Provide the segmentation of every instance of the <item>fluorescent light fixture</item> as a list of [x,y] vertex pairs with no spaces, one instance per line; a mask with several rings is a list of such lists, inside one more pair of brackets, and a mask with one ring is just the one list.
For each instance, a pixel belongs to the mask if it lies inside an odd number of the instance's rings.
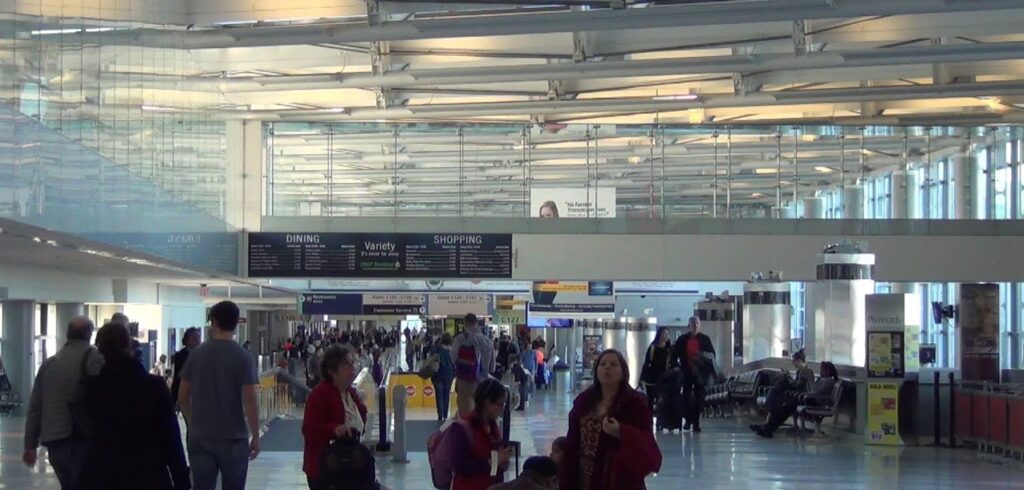
[[161,106],[153,105],[142,105],[141,108],[143,111],[156,112],[172,112],[176,110],[172,107]]
[[34,36],[53,35],[66,34],[89,33],[107,32],[115,29],[111,27],[98,27],[96,28],[88,28],[84,29],[78,28],[56,29],[45,29],[30,31],[30,35]]
[[751,197],[757,198],[761,197],[765,197],[763,193],[756,192],[751,194]]
[[814,169],[820,173],[828,174],[829,173],[833,173],[834,171],[833,169],[828,167],[822,166],[816,166]]
[[334,107],[330,108],[324,109],[325,112],[332,113],[342,113],[346,112],[346,109],[342,107]]
[[656,101],[695,101],[699,100],[699,96],[695,94],[679,94],[681,95],[661,96],[654,96],[652,99]]
[[759,175],[772,174],[777,174],[779,169],[775,168],[755,168],[754,173]]

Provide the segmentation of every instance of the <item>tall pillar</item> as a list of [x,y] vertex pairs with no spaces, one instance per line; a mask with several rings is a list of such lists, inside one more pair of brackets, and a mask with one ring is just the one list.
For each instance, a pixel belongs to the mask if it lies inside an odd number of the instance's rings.
[[974,209],[977,205],[974,199],[978,196],[974,191],[974,182],[975,175],[972,170],[976,165],[973,156],[971,156],[969,150],[965,150],[953,158],[955,186],[954,197],[954,208],[955,212],[954,219],[972,219],[974,216]]
[[907,206],[907,213],[906,218],[911,219],[918,219],[924,217],[923,210],[923,205],[921,197],[921,187],[922,183],[919,175],[915,170],[911,169],[906,172],[906,187],[905,187]]
[[917,283],[909,282],[893,282],[891,285],[893,293],[904,294],[913,294],[917,293]]
[[905,171],[901,170],[891,174],[892,183],[891,218],[896,219],[906,219],[908,215],[907,176]]
[[970,158],[970,166],[968,170],[970,183],[970,201],[973,205],[971,211],[971,217],[974,219],[988,219],[987,208],[984,196],[986,191],[986,170],[987,163],[977,158]]
[[865,215],[864,187],[860,185],[847,185],[843,190],[843,219],[863,219]]
[[225,218],[230,226],[248,231],[259,231],[261,222],[263,189],[262,185],[263,167],[263,146],[265,138],[261,121],[226,121],[226,197]]
[[59,350],[66,342],[67,327],[72,318],[86,314],[85,305],[81,303],[56,303],[56,316],[54,324],[54,329],[57,349]]
[[36,302],[25,300],[11,300],[3,302],[3,337],[0,341],[0,352],[7,375],[13,390],[23,402],[27,402],[30,396],[34,375],[34,368],[35,362],[33,348],[33,343]]
[[808,219],[825,219],[824,199],[820,197],[808,197],[803,200],[804,209],[803,207],[803,218]]

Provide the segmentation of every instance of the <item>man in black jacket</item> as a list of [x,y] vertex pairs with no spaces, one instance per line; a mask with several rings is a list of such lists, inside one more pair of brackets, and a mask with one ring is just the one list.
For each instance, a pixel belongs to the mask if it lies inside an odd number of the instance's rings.
[[200,330],[196,327],[191,327],[185,330],[182,340],[183,348],[177,352],[172,356],[173,374],[171,392],[172,402],[176,403],[181,381],[181,373],[191,351],[200,345],[201,339]]
[[711,339],[706,335],[700,332],[700,320],[696,317],[690,317],[689,322],[690,331],[679,338],[673,348],[673,359],[682,368],[683,380],[684,416],[686,420],[683,430],[691,429],[695,432],[701,432],[700,417],[703,407],[706,382],[715,376],[714,360],[715,352]]

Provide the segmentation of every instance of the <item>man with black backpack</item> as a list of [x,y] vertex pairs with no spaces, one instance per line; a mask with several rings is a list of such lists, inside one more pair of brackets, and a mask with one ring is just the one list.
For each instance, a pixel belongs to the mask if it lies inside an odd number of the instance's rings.
[[454,339],[450,353],[455,373],[456,383],[455,388],[457,397],[458,411],[460,417],[468,415],[473,410],[473,395],[478,383],[488,377],[488,373],[494,372],[495,366],[495,353],[492,343],[480,331],[478,320],[475,314],[470,313],[465,316],[465,323],[464,330]]
[[86,442],[81,428],[70,410],[83,377],[97,375],[103,367],[103,356],[89,343],[95,326],[88,317],[80,316],[73,319],[69,322],[65,344],[56,355],[44,361],[36,376],[26,416],[23,462],[32,468],[37,463],[37,448],[41,444],[47,448],[50,462],[63,490],[74,489],[85,460]]

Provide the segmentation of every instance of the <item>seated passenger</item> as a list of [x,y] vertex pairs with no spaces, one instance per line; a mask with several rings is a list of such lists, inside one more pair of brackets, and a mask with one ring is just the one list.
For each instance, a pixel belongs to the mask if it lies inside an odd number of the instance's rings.
[[795,379],[787,375],[781,377],[772,387],[766,397],[765,407],[771,407],[773,403],[788,392],[796,392],[797,395],[808,392],[812,387],[815,379],[813,371],[806,364],[806,357],[804,349],[800,349],[793,354],[791,358],[793,365],[796,368]]
[[559,489],[565,490],[646,490],[644,480],[649,474],[657,472],[661,467],[662,455],[653,434],[653,420],[645,398],[628,384],[629,374],[625,358],[616,350],[610,349],[602,352],[595,362],[593,369],[594,384],[576,398],[569,416],[569,424],[561,470]]
[[[453,474],[451,490],[485,490],[498,483],[502,483],[504,473],[508,467],[514,448],[503,446],[502,431],[496,420],[502,415],[508,397],[506,387],[499,381],[493,378],[487,378],[479,383],[474,391],[472,411],[463,418],[469,423],[454,424],[451,428],[465,433],[464,437],[454,437],[453,442]],[[492,474],[492,465],[497,466],[497,471]]]
[[558,490],[558,468],[555,462],[550,457],[544,456],[534,456],[527,459],[523,465],[523,470],[520,476],[511,482],[493,485],[488,490]]
[[352,437],[358,439],[365,433],[367,410],[352,384],[356,376],[352,349],[342,344],[335,344],[327,349],[320,364],[322,381],[311,392],[306,403],[302,427],[304,441],[303,470],[306,474],[309,488],[313,490],[330,487],[331,482],[320,482],[319,465],[320,457],[333,440]]
[[[763,437],[770,438],[776,429],[795,413],[800,401],[798,396],[791,396],[788,394],[774,398],[769,409],[768,421],[764,424],[752,424],[750,427],[754,432]],[[838,373],[835,366],[830,362],[822,362],[820,369],[820,378],[814,382],[809,391],[803,394],[812,396],[807,400],[809,404],[814,404],[816,400],[821,400],[830,395],[838,380]]]

